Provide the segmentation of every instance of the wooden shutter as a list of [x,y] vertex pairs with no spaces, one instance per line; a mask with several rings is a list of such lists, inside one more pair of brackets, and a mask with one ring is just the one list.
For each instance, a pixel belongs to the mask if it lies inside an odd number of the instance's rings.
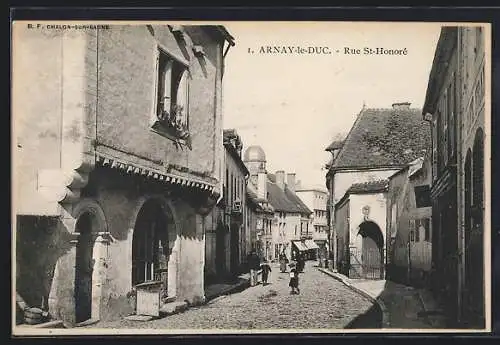
[[161,104],[163,105],[162,110],[170,113],[171,109],[171,104],[172,96],[171,98],[172,88],[172,64],[173,64],[172,60],[164,58],[167,61],[165,61],[161,70],[160,80],[161,90],[160,94],[161,100]]

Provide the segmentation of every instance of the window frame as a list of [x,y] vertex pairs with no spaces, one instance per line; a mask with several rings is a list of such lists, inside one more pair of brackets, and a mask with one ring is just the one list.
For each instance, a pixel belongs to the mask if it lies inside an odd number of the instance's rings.
[[[175,91],[171,90],[171,95],[173,92],[177,93],[180,87],[184,74],[186,79],[185,89],[184,120],[185,131],[190,134],[190,109],[189,109],[191,71],[190,70],[189,62],[180,59],[160,45],[157,45],[154,56],[155,72],[154,78],[155,81],[153,97],[153,104],[150,121],[150,130],[171,140],[178,141],[182,143],[186,143],[186,139],[180,137],[180,135],[172,128],[164,124],[158,117],[160,104],[159,100],[161,87],[160,84],[162,81],[160,75],[161,74],[160,67],[160,61],[163,57],[172,64],[171,70],[173,70],[174,66],[181,69],[180,78]],[[177,105],[177,99],[175,104],[170,105],[171,110],[173,106]],[[174,84],[172,80],[170,84]]]

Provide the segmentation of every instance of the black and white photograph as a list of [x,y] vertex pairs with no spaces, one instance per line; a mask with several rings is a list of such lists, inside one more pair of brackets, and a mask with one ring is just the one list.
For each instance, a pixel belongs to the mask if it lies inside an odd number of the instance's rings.
[[491,27],[489,23],[311,21],[307,22],[249,21],[24,21],[12,21],[12,140],[12,332],[13,336],[184,334],[466,332],[491,332],[490,120],[491,116]]

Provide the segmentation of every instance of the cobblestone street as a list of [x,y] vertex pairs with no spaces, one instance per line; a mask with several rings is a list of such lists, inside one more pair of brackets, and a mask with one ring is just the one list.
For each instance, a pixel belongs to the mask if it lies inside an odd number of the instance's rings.
[[191,308],[183,313],[169,316],[161,319],[143,322],[122,320],[113,322],[99,323],[93,326],[97,328],[132,328],[167,329],[317,329],[337,329],[357,327],[365,327],[376,328],[380,327],[381,317],[370,301],[350,289],[340,282],[318,271],[313,262],[308,262],[304,271],[300,276],[300,295],[290,295],[288,284],[288,273],[280,273],[278,265],[273,265],[270,277],[270,284],[266,286],[260,285],[249,288],[239,293],[220,297],[203,306]]

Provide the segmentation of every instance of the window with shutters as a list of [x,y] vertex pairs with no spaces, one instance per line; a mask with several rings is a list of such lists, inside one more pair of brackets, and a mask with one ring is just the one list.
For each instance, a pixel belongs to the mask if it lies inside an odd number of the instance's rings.
[[153,124],[153,129],[159,133],[173,139],[181,140],[186,143],[190,148],[189,121],[189,106],[188,102],[189,90],[189,71],[187,66],[174,58],[164,51],[159,48],[157,58],[157,88],[155,116],[155,120]]

